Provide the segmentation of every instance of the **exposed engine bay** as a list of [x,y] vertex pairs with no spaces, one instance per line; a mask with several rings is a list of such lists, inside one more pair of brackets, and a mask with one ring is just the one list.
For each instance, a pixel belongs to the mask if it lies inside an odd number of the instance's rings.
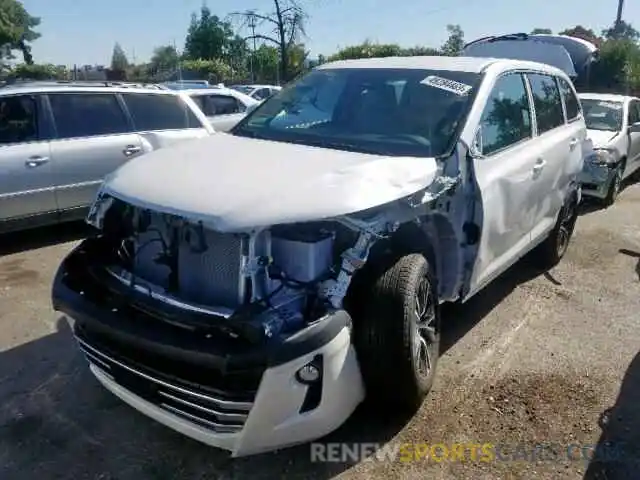
[[[198,314],[200,320],[209,316],[212,326],[228,326],[222,329],[232,337],[240,336],[252,343],[261,343],[282,335],[288,335],[320,318],[329,311],[341,308],[354,271],[364,265],[372,243],[392,230],[394,226],[379,222],[357,224],[335,220],[276,226],[242,233],[221,233],[177,216],[139,208],[112,197],[103,197],[94,206],[87,221],[100,229],[103,248],[108,250],[97,255],[103,273],[127,288],[184,311]],[[191,328],[187,315],[184,319],[172,318],[169,322]],[[378,231],[366,227],[374,224],[378,226]]]

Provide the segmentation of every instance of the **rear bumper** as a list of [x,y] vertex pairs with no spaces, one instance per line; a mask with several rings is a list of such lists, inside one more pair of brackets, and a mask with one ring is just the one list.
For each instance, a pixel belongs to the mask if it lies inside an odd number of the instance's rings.
[[[140,412],[177,431],[203,443],[230,451],[233,457],[249,455],[302,443],[324,436],[341,425],[364,398],[364,387],[351,340],[350,318],[345,311],[337,311],[317,321],[278,344],[255,348],[214,341],[154,319],[149,313],[133,313],[123,309],[107,308],[85,282],[87,291],[79,291],[69,279],[74,275],[68,259],[81,254],[82,244],[62,264],[55,278],[52,293],[54,308],[66,314],[81,349],[84,353],[96,378],[111,392]],[[304,384],[297,380],[296,371],[310,363],[319,368],[322,377],[316,383]]]

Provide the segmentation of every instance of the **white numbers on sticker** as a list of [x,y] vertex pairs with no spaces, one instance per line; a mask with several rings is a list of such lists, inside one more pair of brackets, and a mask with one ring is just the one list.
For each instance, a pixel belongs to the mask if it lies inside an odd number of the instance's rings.
[[430,75],[421,81],[422,84],[436,88],[448,91],[461,96],[468,95],[472,87],[469,85],[452,80],[440,77],[434,75]]

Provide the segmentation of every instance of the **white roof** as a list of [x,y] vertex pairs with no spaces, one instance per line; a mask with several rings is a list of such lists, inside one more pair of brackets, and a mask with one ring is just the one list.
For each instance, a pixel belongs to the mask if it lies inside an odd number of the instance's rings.
[[507,59],[460,56],[456,57],[440,56],[412,56],[410,57],[391,57],[344,60],[326,63],[317,67],[317,69],[361,68],[365,69],[372,68],[417,69],[454,71],[474,73],[481,73],[491,65],[501,65],[507,68],[531,69],[564,75],[562,71],[552,66],[535,62]]
[[50,84],[33,82],[35,83],[28,83],[11,85],[0,88],[0,95],[5,95],[31,93],[48,93],[81,92],[92,93],[96,92],[109,93],[139,93],[165,95],[176,95],[177,91],[161,89],[114,86],[88,86],[85,84],[81,86],[70,84],[58,84],[52,83]]
[[578,96],[580,99],[597,100],[603,101],[614,102],[612,101],[624,102],[628,100],[635,99],[635,97],[628,96],[619,94],[614,94],[592,93],[579,93]]
[[231,88],[221,87],[217,87],[210,89],[185,89],[178,91],[189,96],[198,96],[218,94],[232,96],[237,99],[248,105],[251,104],[259,103],[257,100],[243,93],[238,91]]

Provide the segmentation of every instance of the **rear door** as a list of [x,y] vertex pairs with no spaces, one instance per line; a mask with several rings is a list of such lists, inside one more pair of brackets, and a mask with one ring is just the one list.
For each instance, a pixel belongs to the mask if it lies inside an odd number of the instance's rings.
[[57,202],[61,212],[74,216],[83,216],[85,208],[91,204],[104,177],[132,158],[142,154],[141,140],[132,130],[132,126],[117,94],[112,92],[67,92],[49,94],[48,98],[56,129],[56,137],[51,143],[51,147]]
[[230,95],[220,94],[210,94],[208,95],[200,95],[198,101],[201,103],[203,111],[216,131],[228,131],[240,121],[246,114],[246,106],[236,98]]
[[533,101],[537,137],[533,143],[536,154],[536,161],[531,192],[531,200],[534,204],[532,240],[536,241],[550,230],[556,222],[557,216],[567,196],[570,186],[582,169],[582,144],[586,138],[586,130],[583,122],[572,106],[572,122],[566,122],[562,97],[557,77],[539,73],[526,73]]
[[131,116],[135,130],[138,134],[144,151],[148,152],[191,139],[200,138],[210,134],[203,125],[205,119],[199,120],[189,106],[177,95],[142,93],[123,93],[122,97],[127,109]]
[[531,105],[524,77],[521,73],[506,73],[497,79],[485,104],[478,128],[474,147],[479,154],[473,157],[475,176],[482,199],[483,213],[483,224],[479,250],[470,287],[470,295],[476,292],[511,265],[517,259],[520,252],[525,251],[531,239],[530,234],[534,224],[536,203],[532,198],[535,188],[535,168],[540,153],[532,146],[534,135]]
[[48,126],[43,110],[42,97],[33,95],[11,95],[0,97],[0,221],[14,218],[27,217],[43,213],[55,213],[57,209],[54,188]]

